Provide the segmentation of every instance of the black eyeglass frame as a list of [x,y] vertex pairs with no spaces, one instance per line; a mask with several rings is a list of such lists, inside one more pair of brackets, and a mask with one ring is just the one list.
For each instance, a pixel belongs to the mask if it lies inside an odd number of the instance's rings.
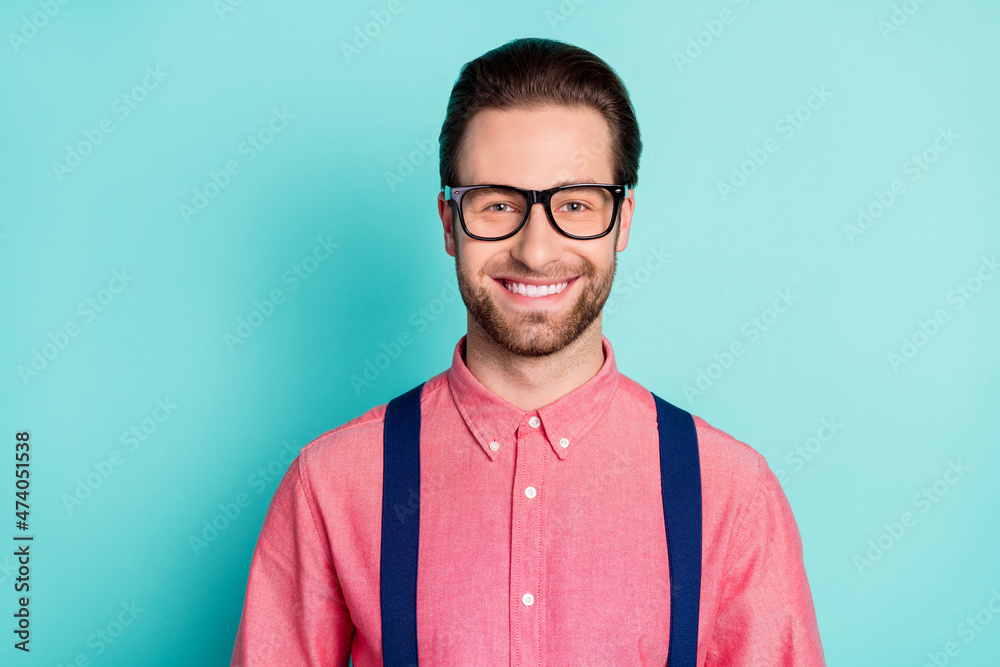
[[[457,187],[445,186],[444,191],[446,201],[455,202],[461,226],[464,232],[473,239],[488,241],[500,241],[511,237],[520,231],[527,221],[534,203],[542,203],[548,219],[558,232],[569,238],[580,240],[589,240],[604,237],[612,231],[617,221],[621,203],[627,195],[628,185],[623,185],[588,183],[573,183],[541,191],[514,187],[509,185],[487,184]],[[522,220],[514,230],[504,236],[492,238],[478,236],[470,232],[464,220],[461,203],[462,198],[468,191],[483,188],[501,188],[511,190],[522,194],[528,203]],[[600,187],[610,191],[613,198],[612,214],[608,228],[600,234],[588,236],[579,236],[571,234],[560,228],[555,221],[550,208],[551,197],[557,192],[574,187]]]

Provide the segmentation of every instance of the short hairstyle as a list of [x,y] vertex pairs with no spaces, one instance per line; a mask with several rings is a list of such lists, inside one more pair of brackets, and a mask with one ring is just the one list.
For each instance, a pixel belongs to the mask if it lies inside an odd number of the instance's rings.
[[462,141],[469,123],[475,114],[486,109],[532,108],[550,104],[588,107],[600,112],[610,128],[612,170],[615,184],[636,185],[642,145],[637,121],[626,87],[616,73],[605,61],[585,49],[556,40],[541,38],[522,38],[510,41],[465,64],[462,68],[452,90],[439,139],[441,188],[465,184],[458,183],[458,163]]

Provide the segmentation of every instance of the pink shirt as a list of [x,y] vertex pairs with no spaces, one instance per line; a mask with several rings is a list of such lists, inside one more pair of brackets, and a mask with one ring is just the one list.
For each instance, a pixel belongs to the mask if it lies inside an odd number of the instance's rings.
[[[670,598],[655,405],[650,392],[618,371],[610,341],[602,335],[605,361],[600,371],[583,385],[549,405],[527,413],[486,389],[464,365],[464,335],[455,347],[451,368],[426,381],[421,392],[421,465],[417,618],[419,665],[501,666],[666,665]],[[357,667],[381,666],[380,575],[384,403],[317,438],[302,449],[274,493],[254,553],[231,665],[277,666],[346,665],[350,652]],[[825,665],[796,522],[780,485],[760,453],[695,416],[703,488],[703,555],[698,666],[784,667]],[[401,519],[413,510],[400,507]]]

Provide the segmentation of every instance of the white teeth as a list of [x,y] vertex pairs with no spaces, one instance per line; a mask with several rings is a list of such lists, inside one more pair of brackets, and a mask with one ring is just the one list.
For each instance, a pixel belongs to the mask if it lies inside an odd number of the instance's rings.
[[552,285],[543,286],[527,285],[520,283],[512,283],[506,280],[502,280],[504,286],[510,291],[523,295],[531,297],[540,297],[558,293],[564,290],[568,284],[569,281]]

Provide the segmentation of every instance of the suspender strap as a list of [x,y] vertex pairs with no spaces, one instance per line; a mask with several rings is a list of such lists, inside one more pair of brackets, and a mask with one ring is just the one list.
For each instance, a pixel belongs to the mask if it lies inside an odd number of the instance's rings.
[[383,492],[380,579],[383,656],[385,666],[417,666],[417,642],[416,609],[419,524],[420,460],[421,384],[388,402],[384,423]]
[[[419,526],[420,461],[419,454],[421,384],[388,402],[385,415],[384,438],[383,501],[380,575],[383,656],[386,667],[417,666],[416,597]],[[671,593],[668,667],[692,667],[696,664],[701,580],[702,541],[701,480],[696,430],[692,415],[653,394],[657,413],[662,493]]]
[[690,414],[653,394],[657,412],[660,452],[660,467],[670,582],[670,616],[669,649],[667,667],[696,666],[701,582],[702,547],[702,509],[700,465],[696,431],[693,418]]

